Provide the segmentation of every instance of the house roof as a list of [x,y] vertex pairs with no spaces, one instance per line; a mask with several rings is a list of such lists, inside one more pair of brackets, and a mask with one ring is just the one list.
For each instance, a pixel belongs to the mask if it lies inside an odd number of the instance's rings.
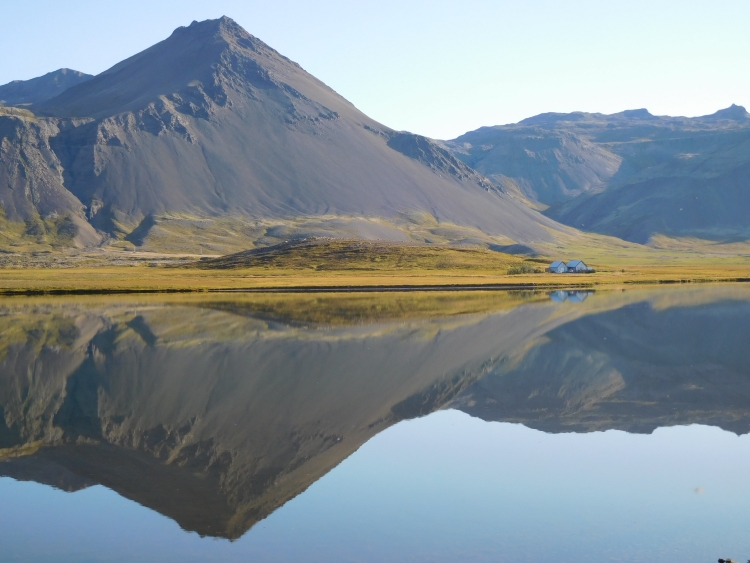
[[585,267],[585,263],[581,260],[573,260],[567,263],[568,268],[569,267],[575,267],[580,264],[584,265]]
[[555,261],[551,263],[550,268],[555,268],[566,264],[562,261]]

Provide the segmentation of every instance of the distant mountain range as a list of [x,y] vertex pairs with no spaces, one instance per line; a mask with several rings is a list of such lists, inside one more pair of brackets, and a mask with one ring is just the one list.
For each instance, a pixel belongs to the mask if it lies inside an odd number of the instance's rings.
[[93,245],[120,240],[138,246],[182,249],[193,240],[215,253],[309,236],[322,236],[478,244],[527,249],[591,230],[637,243],[651,243],[659,235],[729,242],[750,240],[750,113],[736,105],[708,116],[691,118],[653,116],[645,108],[608,115],[594,113],[542,114],[511,125],[480,128],[449,141],[436,141],[377,123],[303,69],[225,17],[178,28],[169,38],[94,77],[64,68],[36,79],[0,85],[0,222],[24,225],[6,229],[27,238],[63,244]]
[[656,234],[674,237],[695,237],[720,241],[750,238],[750,117],[744,107],[734,105],[708,116],[693,118],[653,116],[645,108],[608,115],[577,112],[568,114],[546,113],[511,125],[481,128],[445,143],[456,157],[538,209],[546,209],[546,215],[568,225],[645,244]]

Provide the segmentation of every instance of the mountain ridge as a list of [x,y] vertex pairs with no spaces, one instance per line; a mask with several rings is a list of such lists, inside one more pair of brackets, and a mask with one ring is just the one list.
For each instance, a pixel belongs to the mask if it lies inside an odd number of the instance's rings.
[[613,236],[641,244],[649,244],[655,236],[691,237],[712,241],[750,239],[750,231],[744,218],[750,210],[748,165],[750,161],[750,116],[743,106],[733,105],[709,115],[689,118],[651,115],[646,109],[628,110],[610,115],[582,112],[541,114],[510,125],[483,127],[442,144],[455,156],[498,184],[507,186],[551,218],[576,228]]

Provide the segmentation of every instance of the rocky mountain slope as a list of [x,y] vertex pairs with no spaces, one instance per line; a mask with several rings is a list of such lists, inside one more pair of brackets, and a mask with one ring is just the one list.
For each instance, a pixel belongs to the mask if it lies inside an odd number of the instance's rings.
[[552,218],[577,228],[611,235],[645,244],[655,235],[675,237],[696,237],[711,240],[745,240],[750,238],[750,226],[746,219],[750,210],[750,115],[743,107],[733,106],[708,116],[691,118],[653,116],[647,110],[633,110],[611,115],[583,113],[544,114],[524,120],[514,125],[481,128],[446,143],[457,157],[538,208],[548,208],[545,213]]
[[[279,225],[303,219],[359,220],[359,236],[398,238],[409,236],[388,222],[405,217],[426,217],[447,227],[458,224],[484,236],[525,243],[552,239],[551,231],[567,229],[520,204],[437,144],[419,135],[394,131],[370,119],[320,81],[225,17],[177,29],[169,38],[45,102],[33,106],[34,116],[0,115],[0,202],[9,220],[27,220],[34,215],[68,214],[89,239],[95,231],[110,237],[130,237],[133,244],[142,244],[162,217],[233,217],[249,223],[274,219]],[[362,218],[383,218],[382,225],[364,224]]]
[[0,103],[8,106],[29,105],[41,103],[60,94],[71,87],[91,79],[92,75],[69,69],[63,68],[29,80],[16,80],[4,85],[0,86]]

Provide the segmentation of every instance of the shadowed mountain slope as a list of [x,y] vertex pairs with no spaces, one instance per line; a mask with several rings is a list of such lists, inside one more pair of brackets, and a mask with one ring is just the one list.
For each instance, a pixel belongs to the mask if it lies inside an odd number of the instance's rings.
[[481,128],[446,143],[456,156],[485,175],[539,207],[550,207],[545,213],[552,218],[577,228],[615,236],[639,243],[646,243],[655,235],[688,236],[714,240],[744,240],[750,238],[750,228],[746,219],[750,210],[750,114],[742,107],[734,105],[708,116],[693,118],[653,116],[646,109],[626,111],[611,115],[581,113],[561,114],[549,113],[530,118],[513,125]]
[[[2,142],[18,153],[52,151],[49,159],[30,166],[14,156],[2,157],[5,168],[24,167],[25,176],[42,178],[50,167],[55,168],[54,188],[64,187],[79,203],[82,217],[102,233],[124,237],[141,226],[133,241],[147,240],[156,215],[177,214],[210,217],[242,217],[248,220],[353,217],[395,218],[420,215],[519,242],[547,241],[567,229],[520,204],[430,139],[394,131],[368,118],[327,86],[225,17],[177,29],[169,38],[35,108],[38,122],[55,125],[45,135],[8,137]],[[23,206],[0,189],[0,200],[10,218],[29,216]],[[34,128],[21,117],[8,117],[12,129]],[[55,204],[29,200],[42,216]]]
[[30,80],[16,80],[4,85],[0,86],[0,103],[10,106],[38,104],[57,96],[71,87],[91,79],[92,75],[69,69],[64,68]]

